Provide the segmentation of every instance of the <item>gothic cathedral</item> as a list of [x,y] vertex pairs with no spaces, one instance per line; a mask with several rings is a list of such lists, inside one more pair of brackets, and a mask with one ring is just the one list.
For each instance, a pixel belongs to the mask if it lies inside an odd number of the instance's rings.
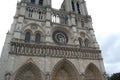
[[14,17],[14,20],[10,30],[7,34],[5,42],[3,47],[2,54],[0,60],[0,80],[106,80],[105,70],[104,68],[103,59],[101,55],[101,51],[95,37],[94,32],[92,25],[92,19],[90,15],[88,14],[85,1],[83,0],[64,0],[62,4],[60,9],[58,10],[51,7],[51,0],[21,0],[21,1],[17,3],[16,13]]

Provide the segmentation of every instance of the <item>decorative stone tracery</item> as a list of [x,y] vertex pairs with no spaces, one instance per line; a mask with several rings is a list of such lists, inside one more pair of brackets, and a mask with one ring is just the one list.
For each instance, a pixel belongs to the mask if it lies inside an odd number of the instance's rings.
[[26,17],[29,18],[33,18],[39,20],[45,20],[46,15],[45,17],[46,14],[46,10],[42,8],[36,7],[32,7],[30,6],[26,8],[27,13],[26,11]]
[[68,45],[64,46],[60,47],[60,46],[44,45],[44,42],[42,45],[42,43],[38,45],[38,44],[22,43],[18,42],[20,43],[16,42],[11,42],[11,49],[10,54],[20,55],[35,56],[49,56],[54,57],[69,58],[77,58],[92,59],[102,59],[100,54],[100,50],[95,49],[91,48],[86,49],[82,48],[78,48],[67,46]]

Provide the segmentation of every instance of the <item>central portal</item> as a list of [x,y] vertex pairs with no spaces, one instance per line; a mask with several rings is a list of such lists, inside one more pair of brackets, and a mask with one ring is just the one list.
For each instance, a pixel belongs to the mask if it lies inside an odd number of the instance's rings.
[[66,72],[64,68],[61,68],[56,74],[55,80],[70,80],[69,77],[70,79],[69,73],[67,71]]
[[58,62],[55,66],[53,70],[52,76],[52,80],[79,80],[78,74],[79,75],[75,67],[70,61],[66,60],[62,60]]

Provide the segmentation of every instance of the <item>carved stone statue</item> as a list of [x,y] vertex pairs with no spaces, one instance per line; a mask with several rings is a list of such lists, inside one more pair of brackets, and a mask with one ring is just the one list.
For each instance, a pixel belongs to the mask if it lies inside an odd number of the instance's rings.
[[46,80],[50,80],[50,74],[48,73],[46,73]]
[[5,76],[5,80],[10,80],[11,76],[10,72],[9,74],[8,72]]

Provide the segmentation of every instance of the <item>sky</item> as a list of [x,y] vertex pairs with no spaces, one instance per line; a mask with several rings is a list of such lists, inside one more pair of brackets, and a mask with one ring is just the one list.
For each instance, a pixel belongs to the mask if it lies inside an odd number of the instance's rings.
[[[118,72],[120,72],[120,19],[120,0],[86,0],[87,7],[89,15],[93,16],[92,17],[93,22],[93,26],[97,40],[100,46],[100,48],[102,51],[102,55],[105,66],[105,67],[107,74],[112,74]],[[0,33],[0,53],[1,53],[4,43],[6,35],[6,33],[10,30],[11,24],[12,24],[14,15],[15,15],[16,7],[17,0],[1,0],[0,5],[0,24],[1,22],[0,28],[1,26]],[[52,0],[53,6],[53,7],[58,9],[63,0]]]

